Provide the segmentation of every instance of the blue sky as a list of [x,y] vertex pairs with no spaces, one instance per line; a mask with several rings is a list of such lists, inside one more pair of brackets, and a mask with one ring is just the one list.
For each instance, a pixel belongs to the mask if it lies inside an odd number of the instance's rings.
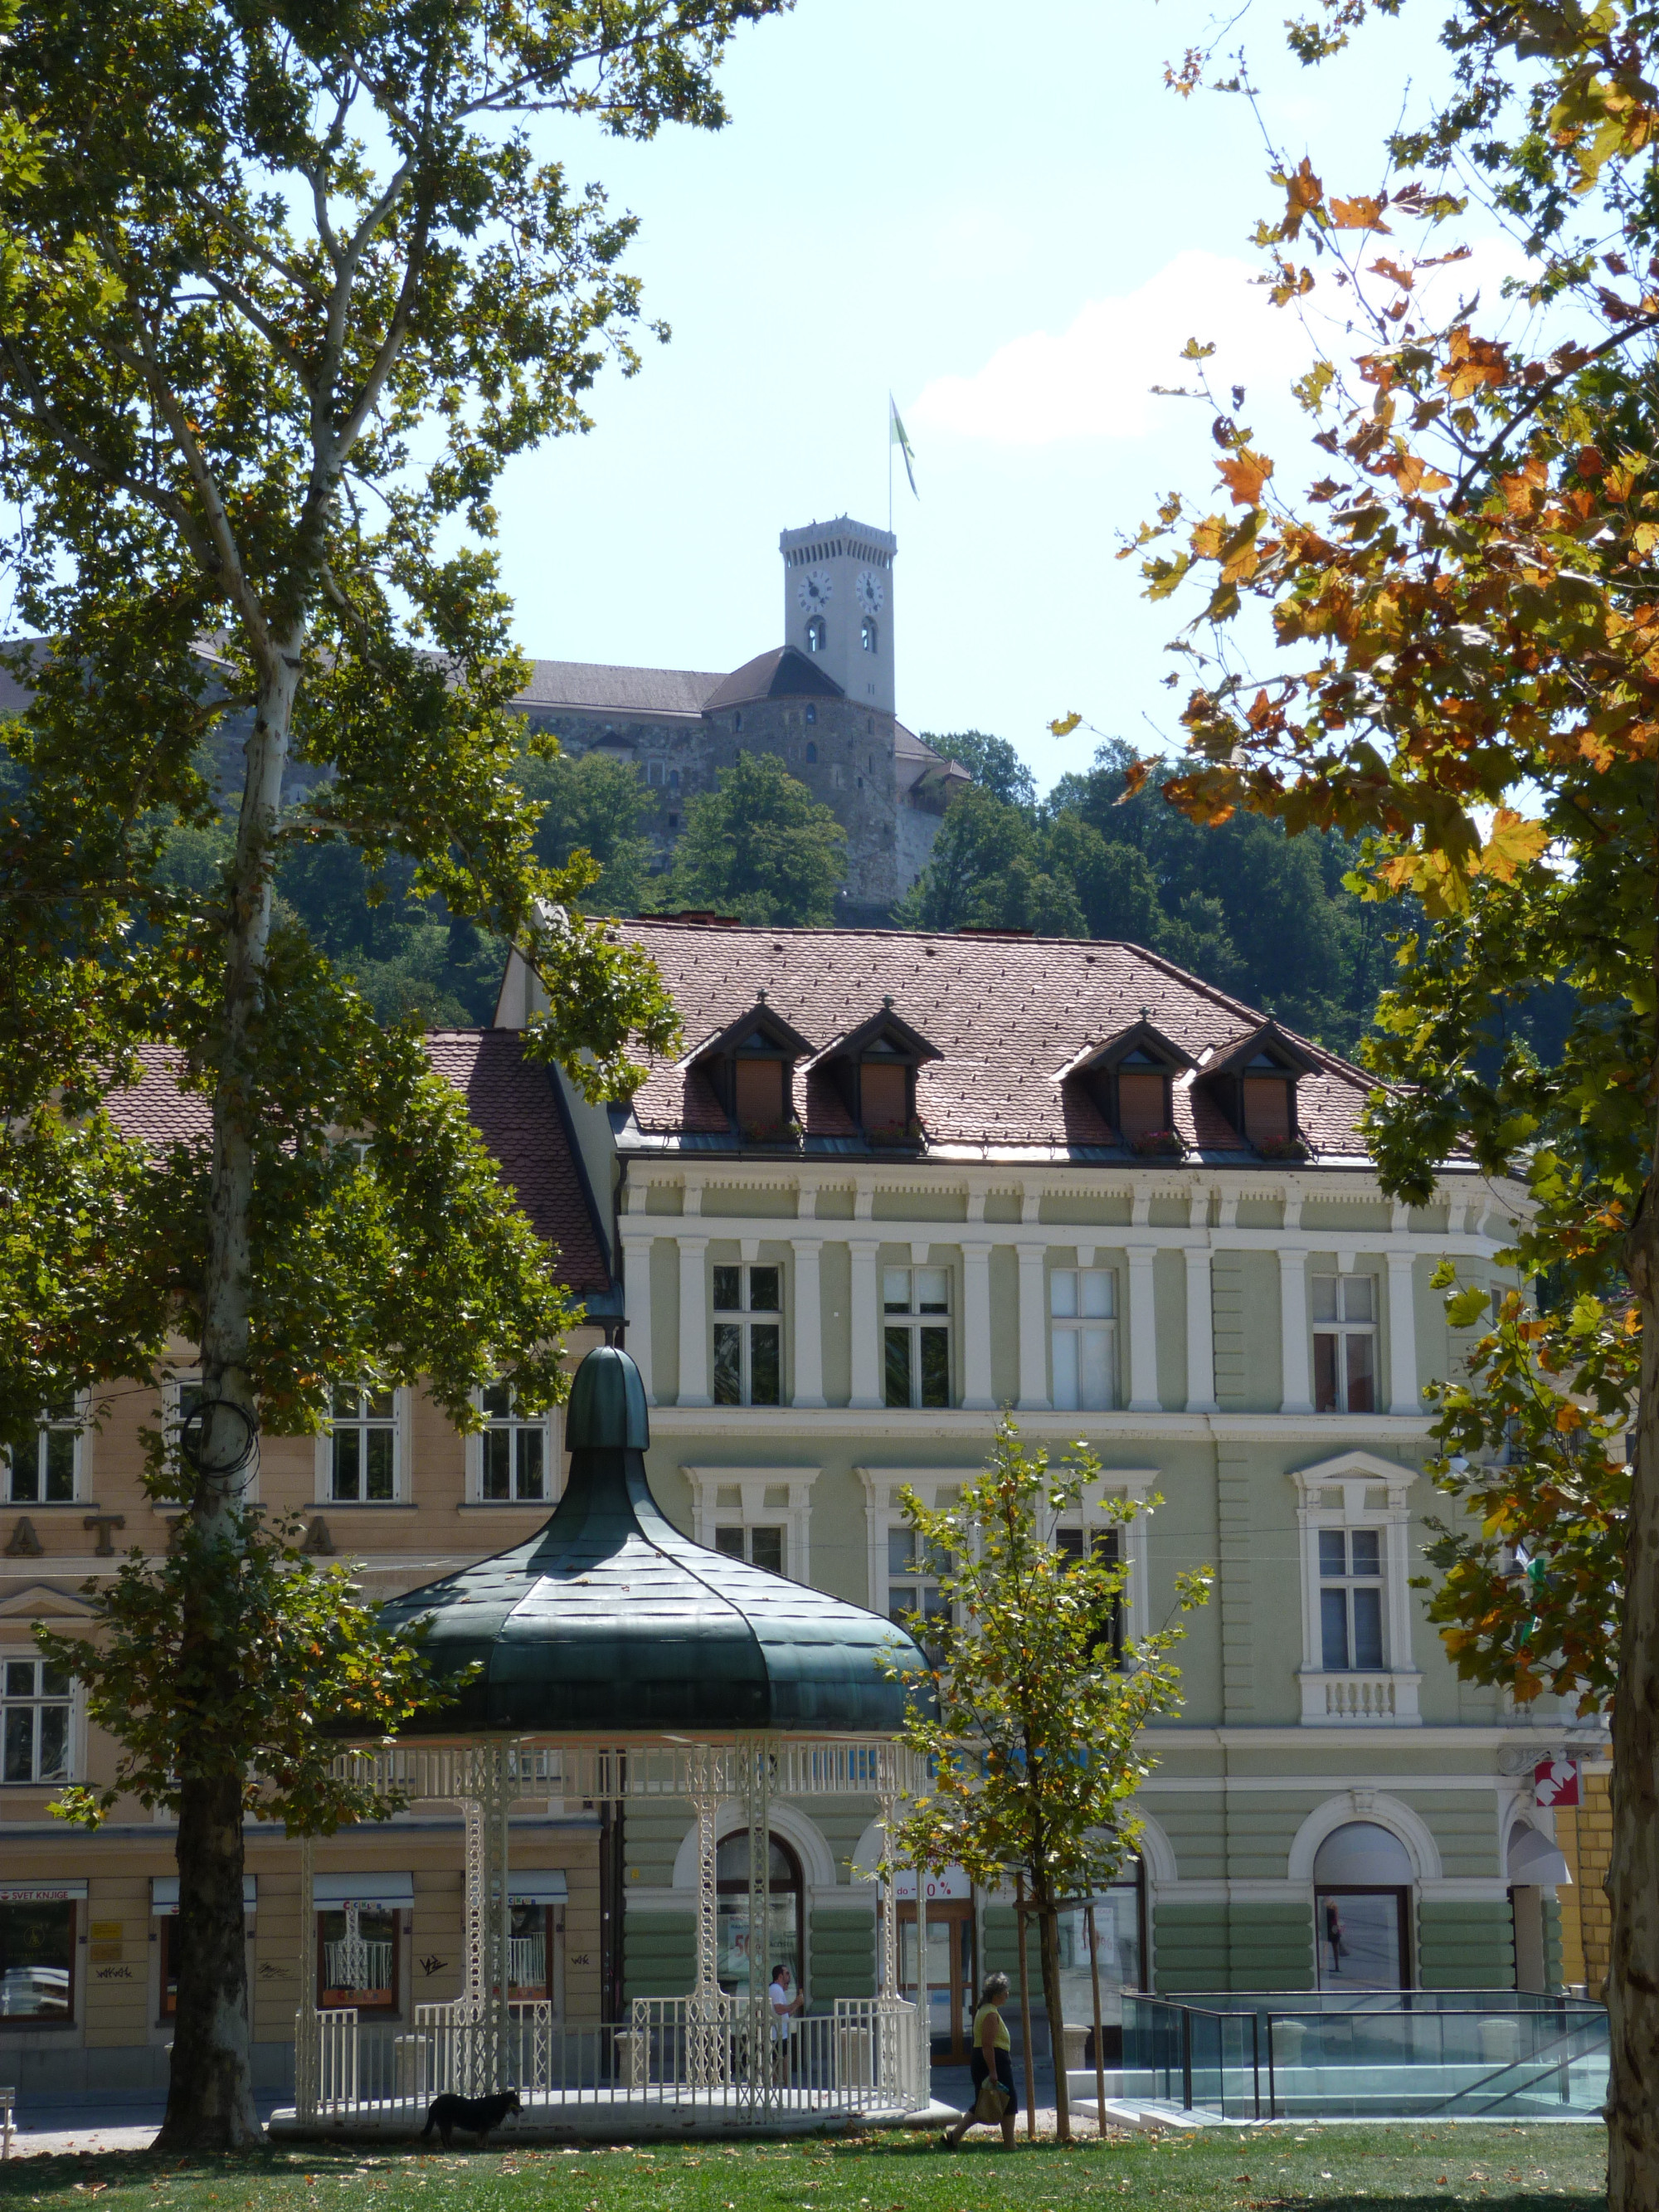
[[[1294,434],[1283,391],[1306,341],[1250,290],[1249,232],[1273,204],[1260,127],[1242,100],[1165,92],[1162,68],[1213,20],[1194,0],[1040,0],[1021,10],[979,0],[801,0],[794,13],[742,36],[723,74],[733,120],[721,134],[667,133],[647,148],[579,140],[568,160],[641,218],[631,264],[674,336],[630,382],[608,373],[592,397],[593,432],[554,443],[515,465],[501,486],[502,555],[524,647],[543,657],[728,669],[781,636],[781,529],[842,512],[886,520],[885,395],[891,386],[916,447],[921,501],[897,483],[895,629],[899,714],[916,729],[982,728],[1013,740],[1043,784],[1089,758],[1094,738],[1050,738],[1047,720],[1070,708],[1146,747],[1176,727],[1164,647],[1181,613],[1146,604],[1115,544],[1172,485],[1202,490],[1212,478],[1206,420],[1193,403],[1146,397],[1188,334],[1219,343],[1218,367],[1247,380],[1246,420],[1282,453]],[[1259,0],[1243,21],[1273,132],[1341,189],[1375,186],[1380,141],[1412,82],[1437,77],[1436,8],[1421,0],[1336,62],[1310,73],[1284,58],[1278,0]]]

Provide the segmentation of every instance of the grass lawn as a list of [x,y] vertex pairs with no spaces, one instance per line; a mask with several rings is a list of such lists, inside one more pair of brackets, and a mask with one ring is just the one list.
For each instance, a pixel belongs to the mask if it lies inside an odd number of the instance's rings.
[[1298,2130],[1291,2125],[1154,2142],[1137,2136],[1061,2148],[1040,2142],[1006,2157],[988,2130],[952,2156],[939,2154],[930,2138],[898,2135],[793,2144],[634,2146],[584,2150],[504,2148],[471,2155],[284,2147],[243,2156],[182,2162],[145,2154],[95,2154],[0,2163],[0,2212],[41,2207],[70,2212],[433,2212],[452,2197],[482,2212],[526,2212],[551,2204],[572,2212],[1013,2212],[1060,2204],[1214,2208],[1214,2212],[1296,2212],[1364,2198],[1418,2212],[1444,2203],[1598,2206],[1605,2191],[1605,2131],[1598,2126],[1443,2127],[1427,2125]]

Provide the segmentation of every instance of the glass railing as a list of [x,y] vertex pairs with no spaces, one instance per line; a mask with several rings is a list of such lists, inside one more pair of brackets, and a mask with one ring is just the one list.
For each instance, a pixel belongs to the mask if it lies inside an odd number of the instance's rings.
[[1585,2001],[1512,1992],[1371,1992],[1365,1993],[1240,1994],[1160,1998],[1125,1993],[1121,2094],[1230,2118],[1398,2117],[1595,2118],[1605,2101],[1608,2063],[1605,2009]]

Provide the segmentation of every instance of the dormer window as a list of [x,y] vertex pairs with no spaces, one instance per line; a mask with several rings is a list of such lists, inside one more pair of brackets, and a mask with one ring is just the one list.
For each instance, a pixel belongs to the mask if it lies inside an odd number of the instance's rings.
[[1271,1021],[1221,1050],[1197,1078],[1244,1141],[1265,1157],[1304,1156],[1305,1149],[1298,1132],[1297,1078],[1314,1072],[1316,1062]]
[[916,1104],[916,1079],[921,1064],[942,1056],[932,1044],[893,1011],[889,1001],[879,1014],[824,1048],[808,1066],[829,1073],[852,1120],[872,1146],[919,1145],[926,1141]]
[[1118,1142],[1138,1150],[1166,1137],[1174,1149],[1174,1087],[1177,1077],[1194,1065],[1188,1054],[1145,1018],[1099,1045],[1091,1047],[1060,1074],[1060,1080],[1081,1085]]
[[693,1052],[687,1064],[705,1075],[740,1141],[753,1143],[793,1142],[799,1134],[793,1111],[793,1076],[796,1061],[811,1053],[811,1046],[763,1001]]

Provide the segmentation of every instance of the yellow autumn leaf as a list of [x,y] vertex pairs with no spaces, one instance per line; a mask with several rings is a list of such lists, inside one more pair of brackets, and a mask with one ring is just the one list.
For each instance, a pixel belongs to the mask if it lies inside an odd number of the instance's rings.
[[1548,832],[1541,822],[1528,820],[1509,808],[1498,809],[1478,860],[1472,863],[1473,870],[1506,883],[1511,880],[1520,867],[1538,859],[1548,842]]
[[1334,224],[1337,229],[1370,229],[1387,234],[1389,227],[1382,219],[1385,202],[1382,197],[1358,195],[1349,199],[1333,198],[1329,204]]

